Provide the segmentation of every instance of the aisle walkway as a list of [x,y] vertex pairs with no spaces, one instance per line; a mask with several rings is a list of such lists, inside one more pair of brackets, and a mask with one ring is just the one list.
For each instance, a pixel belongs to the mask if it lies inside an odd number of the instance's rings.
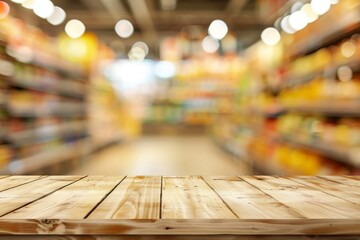
[[241,161],[237,161],[225,153],[212,142],[212,140],[206,137],[146,137],[127,143],[117,145],[104,150],[87,159],[88,162],[78,169],[71,173],[74,174],[109,175],[206,175],[239,175],[250,174],[248,168]]

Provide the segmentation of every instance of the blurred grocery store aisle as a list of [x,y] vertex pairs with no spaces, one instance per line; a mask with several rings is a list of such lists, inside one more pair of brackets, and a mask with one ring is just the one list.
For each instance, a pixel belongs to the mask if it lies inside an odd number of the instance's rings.
[[132,175],[228,175],[236,175],[249,174],[250,170],[244,163],[223,152],[211,139],[204,136],[148,136],[126,143],[122,143],[106,149],[95,154],[86,160],[86,164],[75,170],[72,174],[111,175],[119,175],[123,174]]

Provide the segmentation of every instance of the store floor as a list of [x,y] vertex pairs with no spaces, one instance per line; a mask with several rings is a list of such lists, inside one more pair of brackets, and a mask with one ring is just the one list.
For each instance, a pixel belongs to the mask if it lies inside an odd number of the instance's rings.
[[103,150],[88,158],[84,164],[79,168],[72,172],[72,174],[111,175],[207,175],[243,175],[252,173],[248,166],[238,159],[235,159],[228,154],[222,151],[210,138],[203,136],[186,136],[182,137],[160,136],[146,136],[129,142],[116,145]]

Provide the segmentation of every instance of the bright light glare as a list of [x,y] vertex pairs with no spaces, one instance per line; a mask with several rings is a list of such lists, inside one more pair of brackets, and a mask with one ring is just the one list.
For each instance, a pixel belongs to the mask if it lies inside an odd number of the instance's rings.
[[133,47],[130,51],[128,55],[130,60],[138,61],[142,61],[146,57],[146,53],[145,52],[142,48],[138,47]]
[[145,43],[141,41],[134,43],[132,47],[133,48],[137,47],[142,49],[145,53],[145,55],[148,55],[149,51],[149,49],[146,43]]
[[225,22],[221,20],[214,20],[210,25],[208,31],[209,35],[216,39],[220,40],[224,38],[228,32],[228,28]]
[[290,16],[287,16],[283,18],[280,24],[281,25],[281,29],[285,32],[289,34],[293,34],[297,31],[290,26],[289,21]]
[[270,28],[266,28],[261,34],[261,38],[264,43],[269,46],[275,46],[281,39],[281,38],[280,34],[278,30],[272,27],[268,27]]
[[10,11],[10,7],[9,6],[6,2],[2,1],[0,1],[0,19],[4,18],[8,15]]
[[307,16],[305,13],[301,11],[297,11],[297,12],[292,13],[289,18],[289,23],[292,28],[296,30],[300,30],[306,27],[308,23]]
[[349,40],[351,41],[348,41],[344,42],[341,46],[341,52],[343,56],[349,58],[353,56],[356,52],[357,47],[356,46],[356,42]]
[[337,74],[338,76],[340,81],[347,81],[351,80],[353,76],[353,72],[351,68],[347,66],[343,66],[339,68],[338,67]]
[[171,78],[175,76],[176,72],[176,67],[173,63],[166,61],[161,61],[157,63],[155,67],[155,75],[160,78],[165,79]]
[[307,18],[307,22],[310,23],[311,23],[317,20],[318,18],[318,14],[315,13],[311,7],[312,6],[308,3],[304,5],[301,9],[301,11],[305,13]]
[[48,22],[53,25],[59,25],[64,22],[65,18],[66,20],[66,15],[65,11],[61,8],[56,6],[54,9],[53,13],[47,19]]
[[26,0],[11,0],[12,2],[20,4],[24,2]]
[[207,36],[203,39],[202,44],[202,46],[203,50],[207,53],[214,53],[218,50],[220,46],[218,41],[209,36]]
[[74,19],[68,22],[65,27],[65,31],[66,33],[69,37],[74,39],[79,38],[85,33],[86,28],[84,24],[81,21]]
[[54,4],[49,0],[35,0],[33,4],[33,10],[35,14],[41,18],[45,18],[44,19],[52,15],[52,14],[54,10]]
[[311,6],[311,7],[316,14],[321,15],[325,14],[325,13],[330,10],[331,4],[330,0],[312,0],[310,4]]
[[115,30],[118,35],[123,38],[127,38],[131,36],[133,34],[134,30],[134,28],[130,21],[126,20],[121,20],[118,22],[117,23],[115,27]]
[[26,0],[24,1],[23,1],[21,5],[25,8],[29,9],[33,9],[34,0]]

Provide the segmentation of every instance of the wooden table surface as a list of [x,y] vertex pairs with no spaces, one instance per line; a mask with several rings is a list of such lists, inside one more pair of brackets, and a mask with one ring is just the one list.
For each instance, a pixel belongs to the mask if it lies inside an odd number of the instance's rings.
[[313,236],[328,237],[335,235],[352,236],[360,236],[360,177],[348,176],[298,177],[249,176],[233,177],[193,176],[188,177],[164,176],[133,177],[117,176],[113,177],[105,176],[0,176],[0,238],[9,239],[9,235],[14,235],[12,239],[26,235],[36,234],[40,240],[53,235],[66,235],[79,239],[85,235],[92,236],[96,239],[107,239],[119,235],[136,237],[134,236],[159,236],[153,239],[163,239],[159,235],[187,235],[193,239],[200,235],[206,235],[211,239],[236,239],[230,236],[248,236],[246,240],[255,235],[270,236],[277,236],[281,239],[290,239],[284,235],[302,236],[307,239]]

